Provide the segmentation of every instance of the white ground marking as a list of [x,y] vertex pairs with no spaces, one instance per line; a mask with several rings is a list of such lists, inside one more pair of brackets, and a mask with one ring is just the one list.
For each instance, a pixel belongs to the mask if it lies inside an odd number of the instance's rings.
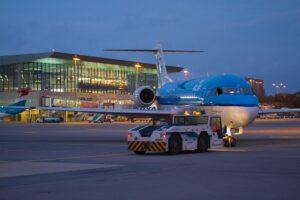
[[271,136],[268,138],[275,139],[300,139],[300,136]]
[[34,131],[25,131],[24,134],[33,134],[37,132]]
[[93,164],[73,163],[51,162],[34,162],[22,161],[20,162],[19,162],[0,163],[0,178],[9,177],[23,176],[41,174],[56,173],[61,172],[76,171],[83,170],[100,169],[104,169],[108,168],[119,167],[123,165],[101,164]]
[[244,149],[240,149],[235,147],[229,148],[231,147],[228,147],[224,148],[214,148],[216,149],[212,148],[207,151],[223,152],[244,152],[248,151]]

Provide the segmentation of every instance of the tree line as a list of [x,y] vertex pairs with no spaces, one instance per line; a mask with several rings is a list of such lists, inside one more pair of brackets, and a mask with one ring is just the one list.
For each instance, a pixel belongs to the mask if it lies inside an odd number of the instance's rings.
[[300,91],[293,94],[280,93],[276,94],[273,96],[267,96],[263,98],[261,102],[264,103],[271,105],[273,105],[276,107],[281,107],[296,108],[300,108]]

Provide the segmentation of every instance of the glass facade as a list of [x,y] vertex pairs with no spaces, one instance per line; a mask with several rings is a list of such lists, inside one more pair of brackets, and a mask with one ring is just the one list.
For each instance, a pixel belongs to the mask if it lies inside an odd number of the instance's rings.
[[0,66],[0,92],[11,91],[16,91],[18,86],[25,87],[30,87],[32,91],[68,92],[94,93],[101,94],[131,94],[136,88],[136,83],[137,81],[139,86],[146,85],[156,87],[157,83],[156,69],[143,67],[137,71],[133,66],[124,66],[113,64],[94,62],[90,62],[79,60],[62,59],[49,57],[35,60],[34,61]]

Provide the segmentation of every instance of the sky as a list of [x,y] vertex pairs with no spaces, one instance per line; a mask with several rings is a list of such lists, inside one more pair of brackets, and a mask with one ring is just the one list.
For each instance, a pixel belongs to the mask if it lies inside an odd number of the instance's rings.
[[47,0],[0,0],[0,55],[48,52],[55,48],[56,51],[145,62],[154,62],[152,54],[104,52],[104,48],[153,48],[158,44],[162,44],[165,49],[205,50],[200,54],[172,54],[165,55],[165,61],[169,65],[186,67],[190,72],[190,78],[208,75],[229,74],[234,74],[244,77],[252,77],[264,80],[267,94],[272,94],[276,91],[272,86],[273,82],[278,83],[282,82],[288,86],[282,91],[292,93],[300,90],[300,0],[222,0],[150,0]]

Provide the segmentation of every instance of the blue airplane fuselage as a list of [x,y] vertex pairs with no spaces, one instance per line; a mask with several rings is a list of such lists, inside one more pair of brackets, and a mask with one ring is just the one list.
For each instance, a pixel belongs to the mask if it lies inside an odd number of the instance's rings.
[[15,115],[20,113],[24,111],[26,109],[21,108],[17,108],[18,106],[23,107],[25,106],[26,102],[25,98],[20,100],[7,106],[0,106],[0,118],[12,115]]
[[213,114],[218,114],[222,115],[224,123],[233,127],[242,127],[247,125],[253,121],[257,115],[258,109],[258,100],[254,93],[252,88],[248,82],[241,77],[234,75],[222,75],[216,76],[208,77],[176,82],[167,83],[157,90],[158,101],[158,106],[162,108],[166,107],[183,106],[187,105],[198,106],[204,109],[206,113]]

